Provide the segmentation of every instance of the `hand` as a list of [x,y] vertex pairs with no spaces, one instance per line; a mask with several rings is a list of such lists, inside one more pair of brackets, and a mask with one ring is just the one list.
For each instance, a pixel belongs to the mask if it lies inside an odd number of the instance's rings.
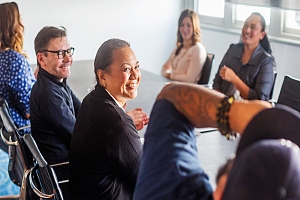
[[169,72],[166,74],[166,78],[171,79],[171,72]]
[[165,77],[169,79],[171,79],[171,70],[166,70],[164,74]]
[[234,83],[235,80],[237,76],[234,71],[230,68],[229,68],[225,65],[220,69],[219,73],[222,79],[232,83]]
[[149,120],[149,118],[147,114],[143,112],[142,108],[137,108],[135,109],[130,111],[126,111],[127,114],[132,117],[132,118],[137,130],[141,130],[144,126],[148,124]]
[[161,72],[162,75],[167,78],[170,78],[170,74],[172,69],[171,67],[171,63],[170,65],[169,61],[164,65],[163,66]]
[[28,113],[26,113],[25,117],[24,115],[25,119],[29,119],[30,118],[30,114]]

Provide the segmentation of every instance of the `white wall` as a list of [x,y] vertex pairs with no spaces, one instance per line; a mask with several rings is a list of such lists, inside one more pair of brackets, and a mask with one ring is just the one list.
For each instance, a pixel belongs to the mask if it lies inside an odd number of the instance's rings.
[[[300,78],[300,47],[288,44],[272,41],[270,41],[273,54],[275,58],[277,69],[276,67],[277,73],[277,78],[275,84],[274,90],[273,99],[277,99],[280,91],[284,76],[284,75],[288,74],[296,78]],[[207,51],[215,54],[215,59],[214,61],[210,79],[210,83],[213,83],[213,80],[223,57],[229,47],[230,43],[238,43],[240,35],[231,33],[225,32],[204,28],[202,28],[203,42],[204,46],[206,47]]]
[[[93,60],[100,45],[109,38],[119,38],[130,42],[132,48],[141,64],[141,68],[146,68],[150,71],[158,73],[161,67],[167,59],[175,46],[176,39],[177,23],[178,18],[182,10],[182,1],[180,0],[118,0],[87,0],[83,1],[77,0],[53,0],[49,1],[33,0],[14,0],[18,3],[25,27],[25,38],[24,47],[29,57],[30,64],[36,64],[33,41],[36,35],[42,27],[48,25],[59,26],[61,25],[66,27],[68,31],[68,36],[71,46],[75,47],[74,61],[83,60]],[[7,1],[0,0],[0,4]]]

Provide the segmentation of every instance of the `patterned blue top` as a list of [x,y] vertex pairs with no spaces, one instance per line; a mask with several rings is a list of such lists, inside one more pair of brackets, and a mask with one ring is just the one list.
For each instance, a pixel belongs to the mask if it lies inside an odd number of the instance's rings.
[[[36,81],[31,67],[25,57],[19,53],[10,49],[0,53],[0,93],[6,100],[10,109],[11,114],[16,126],[21,127],[30,124],[30,120],[23,118],[28,113],[30,108],[29,103],[30,98],[31,90],[33,86]],[[22,135],[22,133],[30,131],[30,128],[20,132]]]

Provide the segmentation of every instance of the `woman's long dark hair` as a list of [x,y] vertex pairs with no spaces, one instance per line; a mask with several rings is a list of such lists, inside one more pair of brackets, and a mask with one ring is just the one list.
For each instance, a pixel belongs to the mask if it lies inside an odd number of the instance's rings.
[[[270,45],[269,40],[267,36],[267,35],[266,33],[264,37],[261,41],[260,39],[260,44],[264,50],[270,54],[272,54],[272,51]],[[264,32],[265,32],[266,24],[264,17],[258,12],[254,12],[250,15],[256,15],[260,17],[260,22],[262,27],[261,31]]]
[[[272,55],[272,51],[271,49],[269,40],[266,33],[265,34],[264,39],[260,40],[260,44],[263,49],[268,53],[270,54],[274,61],[274,65],[272,66],[274,66],[273,70],[277,69],[276,68],[276,64],[274,56]],[[262,27],[261,31],[263,32],[264,30],[265,32],[266,24],[264,17],[258,12],[253,12],[252,15],[256,15],[260,17],[260,22]]]

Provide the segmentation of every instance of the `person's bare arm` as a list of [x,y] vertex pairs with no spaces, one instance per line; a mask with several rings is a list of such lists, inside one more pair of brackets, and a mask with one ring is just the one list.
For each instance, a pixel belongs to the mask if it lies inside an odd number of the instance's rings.
[[172,67],[172,59],[174,56],[174,52],[172,52],[172,53],[166,62],[163,66],[161,70],[161,74],[165,77],[169,79],[170,79]]
[[[217,127],[216,116],[217,109],[219,102],[226,96],[223,94],[218,92],[199,85],[193,84],[175,82],[165,86],[159,95],[158,94],[157,100],[161,99],[165,99],[173,103],[177,110],[190,120],[189,121],[195,126],[199,128],[204,127]],[[229,124],[231,129],[237,132],[242,133],[252,118],[259,112],[264,109],[272,107],[269,103],[264,101],[254,100],[256,101],[234,101],[229,111]]]
[[158,95],[157,100],[161,99],[165,99],[173,103],[177,110],[181,113],[188,118],[195,127],[217,127],[216,118],[216,109],[219,102],[224,98],[224,94],[210,90],[210,89],[194,84],[187,83],[173,82],[164,87],[160,94]]

